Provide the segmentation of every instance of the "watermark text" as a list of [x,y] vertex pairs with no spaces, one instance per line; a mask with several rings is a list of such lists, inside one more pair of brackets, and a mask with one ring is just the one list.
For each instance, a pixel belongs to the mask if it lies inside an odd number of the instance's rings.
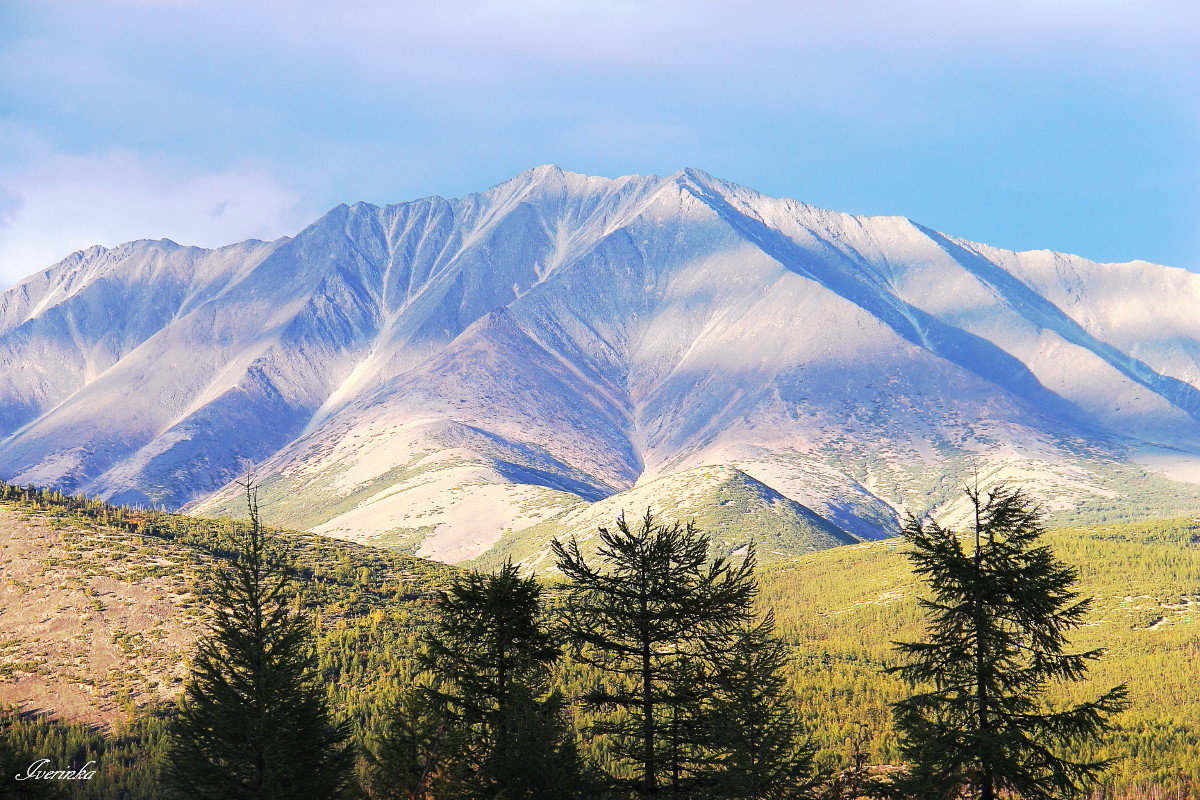
[[51,759],[40,759],[29,766],[24,773],[15,775],[15,780],[21,781],[28,780],[90,780],[96,773],[96,769],[89,769],[97,763],[93,760],[76,769],[60,770],[51,769]]

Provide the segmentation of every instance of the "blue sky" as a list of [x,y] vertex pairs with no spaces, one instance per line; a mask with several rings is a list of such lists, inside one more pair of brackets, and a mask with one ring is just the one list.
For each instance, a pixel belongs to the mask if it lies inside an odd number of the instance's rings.
[[1200,270],[1200,14],[1195,2],[1077,0],[914,2],[647,1],[365,2],[131,0],[107,2],[0,2],[0,287],[38,270],[81,247],[155,236],[203,246],[291,233],[341,201],[396,202],[430,194],[457,195],[485,188],[539,163],[592,174],[669,173],[689,165],[763,191],[858,214],[902,214],[952,234],[1015,249],[1051,248],[1111,262],[1139,258]]

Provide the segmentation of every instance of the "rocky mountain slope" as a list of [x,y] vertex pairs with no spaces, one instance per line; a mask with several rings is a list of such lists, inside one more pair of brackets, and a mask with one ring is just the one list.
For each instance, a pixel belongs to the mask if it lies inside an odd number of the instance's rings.
[[898,217],[856,217],[764,195],[690,169],[671,176],[588,177],[541,166],[478,195],[337,208],[292,238],[205,250],[155,240],[87,250],[0,294],[0,477],[135,503],[212,512],[237,510],[228,482],[249,466],[263,483],[263,509],[274,522],[447,560],[488,559],[501,551],[543,558],[547,536],[573,532],[622,510],[718,511],[732,498],[762,525],[749,534],[782,553],[890,535],[904,512],[934,508],[948,520],[960,515],[956,487],[970,475],[1021,480],[1063,520],[1163,515],[1200,508],[1200,275],[1148,263],[1104,264],[1046,251],[1016,253],[956,239]]
[[200,565],[198,559],[185,558],[178,550],[130,540],[125,532],[75,524],[57,526],[0,502],[0,563],[5,581],[0,590],[0,672],[0,705],[18,705],[24,710],[50,712],[70,719],[101,723],[120,717],[133,707],[171,698],[182,689],[187,655],[204,622],[188,576],[189,568]]

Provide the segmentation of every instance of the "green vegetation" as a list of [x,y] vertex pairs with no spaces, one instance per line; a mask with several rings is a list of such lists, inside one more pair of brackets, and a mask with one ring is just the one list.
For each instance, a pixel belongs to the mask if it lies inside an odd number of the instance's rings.
[[640,798],[659,796],[689,797],[705,786],[710,758],[716,755],[715,743],[707,740],[715,718],[713,703],[718,664],[707,655],[725,649],[732,633],[751,621],[754,592],[753,555],[736,565],[722,558],[710,560],[708,539],[693,525],[662,524],[648,512],[633,529],[622,515],[613,530],[601,528],[599,553],[588,562],[576,540],[552,543],[559,569],[565,577],[564,633],[579,659],[596,677],[591,687],[580,695],[581,702],[592,714],[587,733],[604,741],[610,760],[618,766],[612,778]]
[[1127,686],[1120,685],[1091,700],[1064,707],[1048,707],[1042,696],[1049,684],[1082,681],[1102,651],[1065,652],[1069,633],[1083,625],[1092,601],[1076,592],[1077,570],[1058,561],[1040,539],[1044,532],[1036,509],[1020,491],[1001,486],[987,491],[967,490],[974,514],[973,530],[963,537],[929,520],[911,518],[903,531],[914,570],[927,586],[918,602],[929,622],[922,640],[896,643],[903,662],[887,670],[907,680],[913,692],[892,707],[906,769],[892,784],[907,798],[977,797],[984,800],[1011,795],[1029,800],[1052,800],[1083,795],[1112,762],[1080,755],[1111,730],[1112,717],[1127,708]]
[[572,508],[541,522],[508,535],[483,554],[463,565],[490,570],[509,560],[539,574],[553,570],[555,561],[550,544],[553,539],[575,538],[587,552],[599,545],[598,529],[622,514],[640,515],[650,508],[664,518],[690,521],[707,534],[713,554],[730,555],[754,543],[761,559],[769,561],[858,541],[855,537],[806,508],[739,470],[722,466],[694,467],[597,502]]
[[261,528],[253,486],[245,484],[250,523],[233,529],[239,553],[213,575],[213,617],[211,629],[201,640],[193,661],[191,678],[171,722],[169,751],[165,760],[164,782],[174,796],[191,800],[215,800],[228,797],[291,800],[346,797],[354,760],[345,723],[334,725],[312,652],[313,631],[308,615],[295,607],[295,580],[289,573],[277,544]]
[[1093,496],[1082,497],[1069,504],[1070,509],[1047,514],[1047,521],[1052,524],[1070,526],[1089,524],[1111,524],[1151,520],[1192,514],[1200,505],[1200,488],[1196,484],[1176,481],[1148,470],[1136,464],[1098,456],[1087,459],[1081,464],[1099,488],[1110,493],[1108,498]]
[[[1103,754],[1119,757],[1101,782],[1106,798],[1158,797],[1191,799],[1200,795],[1200,694],[1195,691],[1200,653],[1200,520],[1067,528],[1049,532],[1044,538],[1059,560],[1079,568],[1078,592],[1095,600],[1087,621],[1071,636],[1071,646],[1080,650],[1104,648],[1107,655],[1091,667],[1089,685],[1104,687],[1128,683],[1131,707],[1117,718]],[[916,599],[924,591],[906,559],[903,541],[891,540],[810,554],[763,567],[761,602],[776,612],[782,635],[793,646],[792,684],[800,699],[801,711],[820,746],[817,762],[826,768],[851,767],[854,748],[861,748],[870,764],[899,763],[901,757],[888,707],[907,694],[903,681],[882,671],[897,662],[893,641],[918,639],[925,633],[925,620]],[[1068,684],[1049,685],[1046,700],[1055,705],[1087,700],[1088,691]],[[1145,625],[1147,617],[1162,619],[1150,628]]]
[[[539,800],[552,797],[568,800],[579,795],[582,772],[571,733],[564,721],[560,698],[548,693],[549,672],[561,652],[543,612],[541,584],[534,578],[522,577],[510,563],[491,575],[464,574],[439,596],[439,612],[424,639],[418,661],[433,678],[424,691],[446,722],[432,796],[462,800]],[[401,714],[412,713],[402,705]]]
[[[797,712],[795,698],[788,688],[789,655],[786,645],[777,637],[773,614],[768,612],[761,620],[747,624],[735,633],[728,647],[715,652],[717,664],[715,692],[710,700],[715,779],[709,793],[710,798],[738,798],[742,800],[787,800],[818,785],[813,767],[815,750]],[[854,796],[838,794],[834,785],[834,796]]]
[[[1079,592],[1096,598],[1086,622],[1071,635],[1073,649],[1104,648],[1108,654],[1091,668],[1089,687],[1128,684],[1132,707],[1118,718],[1104,755],[1120,756],[1102,782],[1104,800],[1155,797],[1192,800],[1200,796],[1200,695],[1194,688],[1200,655],[1200,521],[1177,520],[1168,522],[1083,526],[1052,531],[1043,538],[1060,561],[1079,567]],[[882,671],[897,661],[893,640],[919,640],[926,627],[916,599],[923,590],[905,557],[903,543],[895,540],[823,550],[761,566],[758,609],[773,609],[780,634],[789,646],[788,691],[794,692],[799,720],[819,746],[815,765],[826,772],[843,771],[837,782],[847,787],[876,765],[900,763],[896,735],[888,708],[907,693],[901,680]],[[420,694],[402,692],[420,677],[414,657],[436,611],[436,597],[461,570],[390,552],[304,534],[277,532],[292,552],[302,605],[314,619],[318,671],[324,676],[329,702],[349,724],[358,743],[379,743],[389,727],[398,750],[417,754],[412,762],[421,770],[438,731]],[[212,600],[212,589],[199,576],[239,551],[225,521],[115,508],[102,503],[0,484],[0,501],[30,517],[80,534],[78,564],[106,579],[135,580],[173,570],[186,575],[192,609],[199,615]],[[102,769],[95,779],[68,787],[73,797],[155,799],[167,710],[140,700],[134,716],[104,729],[55,721],[45,716],[5,714],[4,727],[14,748],[76,765],[95,758]],[[548,689],[568,698],[580,697],[596,683],[597,673],[569,653],[551,670]],[[614,774],[622,769],[602,741],[580,741],[581,757]],[[1088,690],[1065,683],[1048,685],[1047,701],[1056,706],[1087,700]],[[551,618],[562,614],[568,591],[552,583],[545,598]],[[585,708],[566,706],[567,720],[578,730],[593,721]],[[18,669],[19,653],[0,641],[0,664]],[[395,765],[385,749],[374,745],[375,753]],[[128,675],[112,680],[145,681],[147,676]]]
[[[100,730],[91,725],[58,721],[49,716],[0,709],[0,730],[5,734],[2,738],[16,751],[16,763],[11,771],[9,762],[1,764],[5,771],[0,777],[0,798],[38,798],[36,791],[41,787],[49,798],[71,798],[75,800],[155,800],[161,795],[159,756],[165,743],[166,721],[160,714],[144,713],[109,730]],[[66,788],[51,782],[45,787],[16,784],[11,780],[19,770],[26,770],[35,759],[49,758],[57,769],[78,768],[91,762],[96,774],[89,780],[73,781]]]
[[413,676],[413,680],[399,691],[389,712],[386,724],[367,744],[362,771],[363,784],[370,796],[379,800],[432,800],[434,789],[439,777],[438,766],[451,745],[442,706],[426,690],[427,676]]
[[[417,659],[425,679],[402,693],[385,731],[371,746],[366,783],[377,796],[429,800],[568,800],[572,798],[708,800],[812,800],[811,754],[785,683],[786,649],[775,635],[771,616],[756,621],[752,603],[756,592],[753,550],[743,560],[710,559],[708,538],[693,525],[657,523],[649,512],[636,527],[619,518],[615,530],[601,529],[601,546],[595,556],[584,556],[576,541],[553,544],[563,578],[553,605],[543,606],[544,588],[536,578],[522,576],[510,562],[492,574],[463,574],[439,598],[439,614],[432,620]],[[562,693],[551,689],[552,673],[571,686]],[[578,735],[589,758],[580,758]]]

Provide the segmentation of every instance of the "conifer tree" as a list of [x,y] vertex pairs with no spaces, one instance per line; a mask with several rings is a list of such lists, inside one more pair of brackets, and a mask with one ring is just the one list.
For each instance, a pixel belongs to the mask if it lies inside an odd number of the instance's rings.
[[806,796],[815,786],[813,762],[816,747],[808,742],[796,708],[796,699],[789,689],[787,678],[788,655],[786,646],[776,635],[773,614],[768,612],[762,619],[735,630],[728,643],[717,652],[716,690],[710,701],[713,711],[711,744],[716,755],[712,760],[714,779],[708,797],[732,800],[792,800]]
[[445,714],[419,680],[400,692],[388,718],[386,728],[373,743],[366,756],[367,784],[371,797],[383,800],[433,800],[435,787],[447,756],[451,754],[452,744]]
[[439,597],[439,613],[425,639],[419,661],[438,681],[426,691],[439,704],[448,719],[454,754],[443,764],[440,796],[475,799],[535,800],[552,797],[568,799],[577,792],[580,768],[573,741],[562,719],[562,707],[557,697],[547,695],[549,668],[561,651],[545,622],[541,603],[542,587],[535,578],[524,578],[510,561],[492,575],[468,573],[457,578]]
[[[526,686],[512,692],[503,737],[498,735],[481,754],[478,770],[459,784],[468,788],[467,799],[512,800],[569,800],[580,797],[590,785],[587,772],[578,754],[572,731],[566,723],[563,700],[556,692],[542,698],[534,696]],[[463,752],[471,752],[470,739]]]
[[[66,796],[62,782],[34,779],[23,779],[28,773],[30,767],[46,756],[25,753],[11,740],[5,718],[4,727],[0,727],[0,787],[0,800],[57,800]],[[65,766],[46,766],[45,769],[69,769],[78,768],[83,765],[72,764]]]
[[1126,687],[1117,686],[1096,699],[1059,710],[1048,709],[1042,695],[1051,682],[1081,680],[1102,651],[1066,652],[1068,632],[1081,625],[1092,601],[1074,590],[1078,570],[1057,561],[1049,547],[1037,543],[1043,532],[1038,511],[1021,491],[1001,486],[988,491],[966,490],[975,513],[972,536],[960,537],[929,520],[910,519],[904,532],[916,574],[926,581],[933,598],[920,601],[930,621],[926,640],[896,644],[907,661],[891,670],[922,690],[894,705],[894,716],[910,774],[897,785],[909,796],[927,799],[960,797],[994,800],[998,797],[1055,800],[1078,795],[1104,770],[1108,762],[1073,755],[1075,747],[1092,745],[1111,725],[1111,717],[1126,706]]
[[295,608],[295,588],[279,549],[260,525],[255,488],[245,482],[250,524],[234,531],[238,552],[213,578],[214,617],[211,631],[199,644],[190,679],[171,727],[169,754],[164,768],[166,782],[177,797],[198,800],[324,800],[343,796],[351,776],[352,757],[344,728],[333,723],[313,654],[313,633],[309,620]]
[[753,553],[737,566],[722,558],[710,561],[708,538],[693,525],[661,524],[649,510],[634,530],[622,514],[614,531],[601,527],[595,565],[587,561],[576,540],[551,543],[559,569],[567,579],[564,628],[581,661],[598,670],[604,679],[581,699],[599,715],[591,730],[611,742],[611,755],[633,773],[619,781],[642,797],[660,796],[683,797],[698,785],[697,776],[706,764],[702,745],[709,722],[704,716],[704,635],[742,625],[751,618],[751,605],[755,594]]

